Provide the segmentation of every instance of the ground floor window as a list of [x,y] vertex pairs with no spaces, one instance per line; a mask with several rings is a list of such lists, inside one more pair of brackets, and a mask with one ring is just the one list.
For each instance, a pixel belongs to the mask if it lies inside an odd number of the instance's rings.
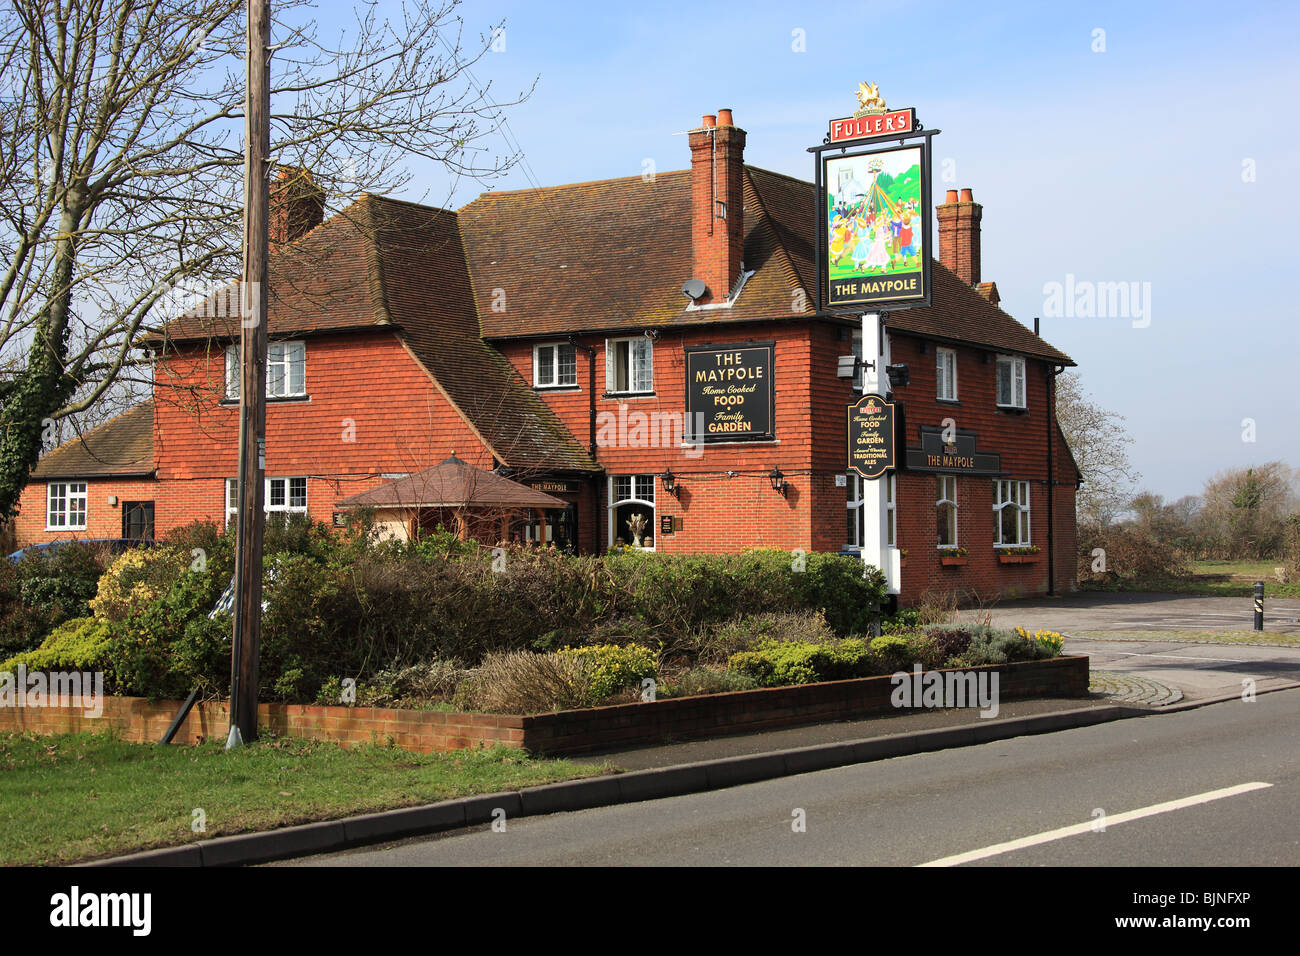
[[993,508],[995,520],[995,547],[1030,546],[1030,512],[1029,481],[999,480],[994,481],[995,489]]
[[562,509],[535,510],[530,513],[524,535],[526,541],[531,544],[546,545],[553,545],[560,550],[573,552],[576,548],[576,505],[570,505]]
[[655,519],[655,475],[625,475],[609,477],[610,547],[620,545],[649,549],[654,547]]
[[[861,548],[865,537],[865,523],[864,492],[867,488],[868,481],[855,474],[849,474],[846,486],[846,502],[848,521],[848,546],[855,549]],[[896,474],[890,473],[886,478],[876,479],[885,483],[887,510],[887,522],[888,546],[896,546]]]
[[88,494],[86,482],[52,482],[47,485],[47,529],[76,530],[84,530],[87,525],[87,506]]
[[154,538],[154,501],[129,501],[122,504],[122,516],[123,526],[122,537],[131,540],[150,540]]
[[[303,477],[291,477],[287,478],[266,478],[264,508],[266,513],[290,514],[307,512],[307,479]],[[239,492],[239,480],[233,478],[226,481],[226,507],[227,525],[238,515]]]
[[957,478],[953,476],[937,476],[936,489],[937,547],[942,548],[958,548],[957,491]]

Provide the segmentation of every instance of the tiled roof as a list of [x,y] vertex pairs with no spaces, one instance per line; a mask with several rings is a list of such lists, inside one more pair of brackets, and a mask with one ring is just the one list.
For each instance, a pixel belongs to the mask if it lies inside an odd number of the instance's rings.
[[33,480],[151,474],[155,469],[153,424],[154,406],[151,400],[134,407],[106,422],[60,445],[43,456],[30,474]]
[[400,479],[389,481],[375,488],[340,500],[337,507],[442,507],[555,509],[566,507],[564,501],[492,472],[476,468],[453,456],[437,465]]
[[[275,336],[391,326],[498,459],[514,468],[595,471],[599,467],[548,407],[517,374],[506,360],[480,338],[455,213],[393,199],[365,196],[295,242],[272,253],[268,333]],[[238,331],[237,317],[209,317],[224,310],[207,306],[171,322],[153,341],[235,336]]]
[[[460,222],[483,336],[490,339],[618,328],[738,322],[813,314],[816,283],[814,245],[816,204],[813,184],[747,165],[744,186],[745,268],[756,272],[731,308],[688,310],[679,288],[691,274],[690,171],[660,173],[651,182],[636,177],[526,191],[483,194],[460,211]],[[888,324],[902,332],[986,345],[1073,365],[1072,361],[935,261],[933,265],[933,307],[889,313]],[[504,297],[505,308],[491,308]]]

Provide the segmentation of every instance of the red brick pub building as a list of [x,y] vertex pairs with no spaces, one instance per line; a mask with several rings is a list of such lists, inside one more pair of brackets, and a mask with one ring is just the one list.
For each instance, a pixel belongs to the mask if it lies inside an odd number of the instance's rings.
[[[621,544],[668,552],[725,552],[757,547],[837,552],[857,546],[861,535],[860,483],[846,472],[846,407],[856,399],[852,356],[859,347],[859,319],[816,314],[814,248],[817,203],[812,184],[744,164],[745,135],[724,109],[690,133],[688,170],[515,192],[488,192],[456,212],[367,196],[323,221],[324,198],[306,175],[284,171],[275,188],[266,459],[268,512],[301,512],[328,523],[374,490],[455,457],[480,469],[492,469],[560,500],[566,507],[514,514],[510,535],[593,553]],[[930,308],[887,313],[890,361],[908,365],[911,381],[894,392],[905,405],[907,465],[892,475],[892,544],[903,551],[902,601],[915,602],[928,592],[976,591],[986,596],[1068,590],[1074,581],[1076,467],[1054,416],[1054,375],[1073,361],[999,308],[997,288],[980,273],[980,207],[966,189],[937,206],[939,247]],[[142,341],[157,362],[153,399],[45,455],[32,475],[15,525],[20,545],[68,537],[154,536],[196,519],[229,520],[237,471],[236,317],[209,302]],[[686,415],[690,357],[719,366],[742,354],[756,357],[765,419],[738,437],[715,431],[699,442]],[[377,516],[394,535],[417,534],[440,519],[418,496]],[[694,300],[681,291],[692,278],[704,284]]]

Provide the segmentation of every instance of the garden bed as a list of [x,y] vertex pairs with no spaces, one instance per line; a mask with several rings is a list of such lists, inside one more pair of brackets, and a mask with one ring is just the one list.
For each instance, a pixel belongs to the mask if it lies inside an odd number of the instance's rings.
[[[432,710],[263,703],[257,719],[265,734],[336,741],[346,745],[379,743],[419,752],[443,752],[470,747],[506,746],[555,755],[624,748],[676,739],[720,736],[802,724],[904,712],[890,701],[896,683],[887,675],[526,715],[472,713]],[[113,729],[126,741],[151,742],[159,740],[181,705],[179,701],[149,701],[141,698],[107,697],[101,718],[86,718],[80,709],[60,707],[0,709],[0,730],[27,730],[48,734]],[[938,671],[998,672],[998,700],[1040,697],[1086,697],[1089,677],[1088,657],[1065,656],[1048,659]],[[176,736],[177,743],[195,743],[224,737],[228,724],[227,703],[215,701],[196,705]]]

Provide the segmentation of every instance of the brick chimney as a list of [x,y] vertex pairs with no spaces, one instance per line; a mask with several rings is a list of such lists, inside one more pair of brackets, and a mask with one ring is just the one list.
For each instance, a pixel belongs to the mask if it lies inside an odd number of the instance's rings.
[[309,171],[298,167],[279,167],[276,178],[270,187],[269,243],[272,250],[296,240],[323,222],[325,203],[325,193],[314,181]]
[[980,224],[982,214],[982,206],[974,201],[971,188],[962,188],[959,197],[957,190],[947,190],[944,203],[935,208],[938,220],[940,261],[966,284],[976,286],[981,284]]
[[725,302],[741,273],[744,228],[743,217],[743,153],[747,133],[734,125],[731,109],[720,109],[717,115],[710,114],[703,116],[702,127],[689,133],[692,166],[691,208],[693,260],[691,277],[704,281],[707,291],[696,303],[700,305]]

